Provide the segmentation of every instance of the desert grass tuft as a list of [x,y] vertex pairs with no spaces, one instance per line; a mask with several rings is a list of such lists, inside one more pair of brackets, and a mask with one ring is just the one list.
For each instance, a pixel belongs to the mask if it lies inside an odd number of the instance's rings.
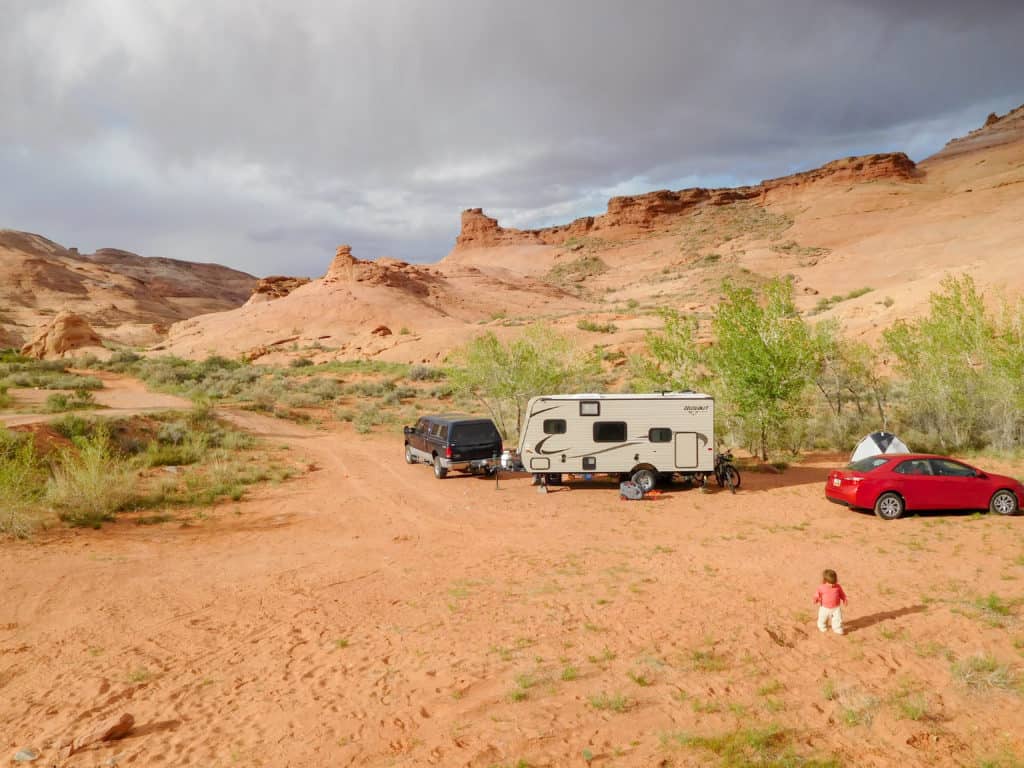
[[80,442],[77,452],[64,450],[59,463],[54,466],[52,476],[46,488],[46,500],[64,521],[74,526],[97,527],[104,521],[108,520],[129,500],[134,482],[135,472],[124,459],[113,452],[108,431],[104,428]]

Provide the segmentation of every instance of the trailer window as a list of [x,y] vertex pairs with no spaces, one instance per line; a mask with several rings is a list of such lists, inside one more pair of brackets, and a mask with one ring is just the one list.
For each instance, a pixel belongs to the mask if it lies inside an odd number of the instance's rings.
[[668,443],[672,441],[672,430],[668,428],[653,428],[649,430],[648,437],[649,441],[653,443]]
[[600,402],[596,401],[580,401],[580,416],[600,416]]
[[565,434],[567,427],[566,420],[562,419],[549,419],[543,421],[543,430],[544,434]]
[[594,442],[626,442],[627,426],[625,422],[596,422],[593,426],[593,438]]

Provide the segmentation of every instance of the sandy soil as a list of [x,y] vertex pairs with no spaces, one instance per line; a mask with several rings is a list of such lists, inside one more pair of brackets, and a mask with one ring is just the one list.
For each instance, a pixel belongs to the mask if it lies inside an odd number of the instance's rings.
[[[98,531],[52,531],[28,543],[0,542],[0,720],[9,754],[26,745],[44,749],[42,764],[53,765],[51,740],[78,735],[130,711],[138,727],[123,741],[82,752],[62,766],[124,765],[276,766],[565,766],[633,766],[714,764],[705,751],[662,745],[666,734],[712,735],[775,722],[790,731],[799,752],[839,756],[844,765],[972,765],[983,756],[1024,749],[1018,726],[1020,697],[998,689],[969,690],[952,675],[951,659],[987,652],[1016,670],[1023,630],[1017,617],[981,613],[972,601],[993,591],[1010,602],[1021,597],[1023,519],[934,514],[888,524],[823,501],[823,479],[839,457],[820,457],[778,475],[747,473],[737,495],[678,490],[646,502],[620,502],[611,485],[591,484],[540,496],[525,478],[435,480],[427,467],[403,464],[400,436],[318,432],[247,412],[230,418],[317,467],[302,479],[263,489],[189,527],[115,524]],[[820,635],[813,624],[811,598],[823,566],[835,568],[851,598],[847,636]],[[927,712],[915,721],[899,705],[917,690]],[[622,707],[602,709],[591,698],[624,696]]]

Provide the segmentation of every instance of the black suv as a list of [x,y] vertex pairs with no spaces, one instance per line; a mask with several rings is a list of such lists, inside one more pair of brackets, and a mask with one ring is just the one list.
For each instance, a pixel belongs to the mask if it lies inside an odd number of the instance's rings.
[[407,463],[428,463],[433,466],[435,477],[442,480],[451,468],[466,472],[474,472],[478,470],[493,471],[497,466],[503,449],[500,435],[492,420],[460,415],[441,415],[421,417],[415,427],[405,426],[405,459]]

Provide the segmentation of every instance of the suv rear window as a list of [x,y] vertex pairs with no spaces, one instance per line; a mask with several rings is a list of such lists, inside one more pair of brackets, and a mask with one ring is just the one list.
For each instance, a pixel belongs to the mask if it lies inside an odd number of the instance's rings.
[[500,442],[501,438],[493,424],[489,422],[469,422],[467,423],[457,423],[453,425],[451,438],[452,442],[467,444],[483,444]]

